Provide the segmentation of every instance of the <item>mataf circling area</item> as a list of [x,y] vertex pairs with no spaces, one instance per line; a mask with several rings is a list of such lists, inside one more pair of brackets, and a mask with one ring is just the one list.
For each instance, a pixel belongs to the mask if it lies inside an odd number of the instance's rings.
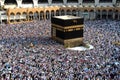
[[48,19],[47,21],[36,21],[27,23],[15,24],[1,24],[0,27],[0,77],[1,75],[0,80],[6,80],[6,79],[10,80],[10,78],[13,80],[19,80],[19,79],[23,80],[27,79],[32,80],[84,80],[98,80],[96,79],[105,80],[109,80],[111,79],[116,80],[120,80],[120,21],[112,20],[101,20],[87,21],[85,22],[84,33],[84,42],[86,42],[94,46],[94,48],[90,50],[82,51],[75,51],[69,50],[64,48],[64,46],[52,40],[50,34],[51,36],[51,23]]

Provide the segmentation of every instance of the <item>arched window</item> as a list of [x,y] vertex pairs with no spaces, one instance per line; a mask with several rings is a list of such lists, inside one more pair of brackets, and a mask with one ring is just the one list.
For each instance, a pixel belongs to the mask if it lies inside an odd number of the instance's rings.
[[107,15],[107,11],[106,10],[102,10],[102,18],[105,19],[106,19]]
[[63,10],[61,10],[61,15],[65,15],[65,11]]
[[94,3],[96,1],[94,0],[83,0],[83,3]]
[[113,18],[112,14],[113,16],[113,10],[110,9],[108,12],[108,18],[111,19]]
[[51,13],[51,17],[54,16],[54,10],[52,10]]
[[22,20],[25,21],[26,21],[27,17],[27,13],[25,12],[23,12],[22,15],[23,16]]
[[78,15],[76,13],[76,10],[72,10],[72,15],[74,16]]
[[47,9],[46,14],[46,18],[47,20],[50,19],[50,13]]
[[97,10],[96,17],[98,19],[100,19],[101,11],[99,10]]
[[120,0],[116,0],[116,2],[120,2]]
[[39,14],[37,10],[34,14],[34,18],[35,20],[39,20]]
[[56,10],[56,16],[59,16],[59,10]]
[[19,22],[20,20],[21,13],[17,12],[19,13],[16,13],[16,21]]
[[38,3],[48,3],[48,0],[38,0]]
[[85,20],[89,19],[89,14],[87,9],[85,9],[82,15],[85,19]]
[[94,15],[95,17],[94,11],[95,10],[90,10],[89,13],[89,19],[94,19],[95,18]]
[[40,13],[40,20],[43,20],[44,18],[44,12],[42,10]]
[[67,10],[67,15],[71,15],[71,11],[69,10]]
[[90,12],[94,12],[94,10],[90,10]]
[[99,0],[99,2],[112,2],[112,0]]
[[15,14],[13,13],[11,13],[10,16],[10,22],[14,22],[14,18]]
[[17,4],[16,0],[5,0],[5,4]]
[[29,12],[29,20],[33,20],[33,12],[31,12],[33,11]]
[[73,3],[71,2],[75,3],[78,3],[78,0],[67,0],[68,3]]
[[52,3],[63,3],[63,0],[52,0]]
[[84,12],[88,13],[87,12],[89,11],[85,9]]
[[33,3],[33,0],[22,0],[22,3]]
[[115,19],[118,19],[119,11],[117,9],[115,12]]

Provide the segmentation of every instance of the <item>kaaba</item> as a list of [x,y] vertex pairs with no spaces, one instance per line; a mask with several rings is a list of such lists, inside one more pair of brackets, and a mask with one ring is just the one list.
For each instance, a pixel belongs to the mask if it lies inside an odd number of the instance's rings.
[[57,41],[61,43],[66,47],[74,47],[79,46],[83,44],[83,32],[84,22],[84,18],[73,16],[69,15],[66,15],[62,16],[53,16],[51,19],[51,35],[52,39]]

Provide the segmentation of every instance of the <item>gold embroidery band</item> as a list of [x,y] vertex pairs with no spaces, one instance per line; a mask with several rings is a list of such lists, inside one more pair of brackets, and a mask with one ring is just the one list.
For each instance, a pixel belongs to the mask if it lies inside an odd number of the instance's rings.
[[54,27],[56,27],[64,29],[77,28],[83,28],[84,26],[85,25],[80,25],[68,26],[64,27],[56,24],[50,24]]

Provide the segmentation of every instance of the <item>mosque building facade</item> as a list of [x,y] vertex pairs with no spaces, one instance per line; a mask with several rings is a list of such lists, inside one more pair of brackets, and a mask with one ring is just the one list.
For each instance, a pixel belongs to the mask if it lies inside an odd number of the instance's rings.
[[84,17],[85,20],[103,19],[114,19],[119,20],[120,18],[120,0],[1,0],[0,3],[0,23],[4,23],[3,22],[10,24],[15,23],[28,22],[36,20],[47,20],[51,19],[52,16],[55,16],[70,15]]

